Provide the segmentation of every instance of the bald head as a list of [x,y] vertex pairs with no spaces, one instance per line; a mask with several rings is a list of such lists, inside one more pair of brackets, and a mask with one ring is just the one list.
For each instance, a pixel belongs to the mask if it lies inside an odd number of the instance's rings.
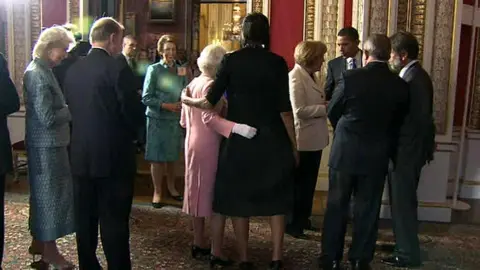
[[136,53],[137,42],[135,38],[136,37],[130,36],[132,35],[128,35],[123,38],[123,48],[122,50],[123,54],[129,57],[134,57]]
[[390,57],[391,47],[390,39],[386,35],[380,34],[373,34],[368,37],[364,44],[363,49],[366,64],[367,63],[373,61],[388,61]]

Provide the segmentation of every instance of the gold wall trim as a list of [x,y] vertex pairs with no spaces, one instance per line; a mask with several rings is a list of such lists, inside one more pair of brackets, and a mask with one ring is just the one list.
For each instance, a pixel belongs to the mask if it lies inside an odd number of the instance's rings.
[[435,13],[434,33],[431,76],[434,88],[434,117],[437,130],[437,134],[446,134],[448,130],[449,110],[449,103],[450,91],[455,91],[455,89],[450,89],[450,71],[455,70],[452,60],[456,58],[454,54],[455,24],[456,18],[457,1],[445,0],[436,0]]
[[[477,181],[473,180],[464,180],[460,179],[460,183],[461,185],[476,186],[480,186],[480,180]],[[448,179],[448,183],[455,183],[455,179]]]
[[316,14],[315,9],[316,5],[316,1],[322,1],[320,0],[305,0],[304,3],[304,40],[314,40],[315,36],[315,18]]
[[358,46],[362,47],[363,41],[364,40],[368,37],[368,34],[369,14],[365,14],[370,12],[369,4],[368,0],[353,0],[352,3],[352,26],[358,30],[360,41],[360,45]]
[[14,44],[13,51],[14,58],[12,59],[14,67],[10,72],[13,74],[12,78],[15,84],[20,97],[23,104],[23,96],[22,85],[23,75],[25,68],[27,64],[26,59],[30,56],[26,53],[28,52],[31,46],[28,41],[30,34],[26,32],[26,28],[29,27],[30,22],[27,18],[26,10],[30,8],[25,6],[26,4],[13,3],[13,6],[11,11],[13,16],[12,20],[13,32],[14,32],[13,37],[11,36],[13,44]]
[[82,0],[68,0],[67,13],[67,21],[70,23],[75,24],[79,24],[80,20],[79,15],[80,17],[80,1]]
[[[431,208],[451,208],[451,203],[447,202],[449,201],[443,202],[431,202],[419,201],[418,203],[418,207]],[[382,203],[382,205],[387,205],[389,206],[390,204],[388,200],[383,200]]]
[[476,27],[476,40],[474,46],[476,46],[475,59],[474,65],[472,73],[474,76],[474,82],[472,86],[471,84],[472,89],[471,104],[469,112],[468,128],[473,129],[480,129],[480,69],[478,68],[480,65],[480,37],[479,32]]
[[33,47],[36,43],[40,34],[42,26],[42,15],[41,0],[31,0],[30,9],[30,14],[31,20],[30,24],[31,38],[31,47],[33,51]]
[[368,34],[387,34],[388,28],[388,0],[370,0],[369,19],[369,24]]
[[427,7],[427,0],[398,0],[397,11],[397,31],[404,31],[411,32],[417,39],[419,43],[419,61],[422,61],[423,57],[425,30]]
[[397,31],[407,31],[408,20],[409,0],[398,0],[397,9]]
[[252,7],[252,11],[254,12],[258,12],[263,13],[263,0],[253,0]]

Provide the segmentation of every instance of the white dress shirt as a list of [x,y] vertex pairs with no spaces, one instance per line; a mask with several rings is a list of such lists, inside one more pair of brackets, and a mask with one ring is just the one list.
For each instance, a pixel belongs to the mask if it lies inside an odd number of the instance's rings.
[[362,51],[360,50],[359,49],[355,57],[354,58],[350,57],[346,59],[347,66],[347,70],[353,69],[353,59],[355,59],[356,68],[359,68],[363,66],[362,55]]
[[418,62],[420,61],[417,60],[413,60],[410,62],[402,68],[399,74],[400,77],[403,78],[404,78],[404,76],[407,70],[413,65]]

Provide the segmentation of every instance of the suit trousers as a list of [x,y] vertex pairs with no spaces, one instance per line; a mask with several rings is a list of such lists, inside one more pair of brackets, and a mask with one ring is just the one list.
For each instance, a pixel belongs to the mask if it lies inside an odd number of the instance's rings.
[[96,178],[81,176],[74,176],[74,186],[76,229],[76,236],[79,266],[79,270],[100,270],[101,268],[96,255],[96,251],[98,243],[98,227],[100,224],[100,234],[104,252],[109,269],[127,270],[131,270],[129,221],[133,197],[133,186],[134,176],[120,176],[119,177],[103,178]]
[[288,225],[290,229],[297,232],[301,232],[310,226],[310,221],[309,219],[311,215],[314,195],[322,153],[321,149],[320,151],[299,151],[299,165],[295,172],[294,201],[294,205],[290,216]]
[[389,187],[389,196],[391,208],[393,230],[396,243],[394,255],[412,263],[420,263],[420,246],[418,236],[418,222],[417,209],[418,205],[417,196],[417,191],[421,170],[423,166],[407,166],[401,165],[393,171],[388,179]]
[[322,252],[321,259],[327,263],[336,260],[341,261],[343,256],[344,242],[347,225],[351,195],[355,193],[352,239],[352,243],[349,252],[348,259],[352,261],[357,261],[368,262],[372,261],[374,254],[378,231],[378,225],[379,215],[385,179],[385,174],[381,173],[369,175],[359,175],[347,173],[330,168],[329,171],[329,187],[326,212],[324,218],[322,238]]
[[0,212],[1,210],[0,217],[0,266],[0,270],[2,269],[3,253],[4,249],[5,221],[5,212],[4,214],[5,208],[5,201],[4,203],[5,197],[5,184],[6,178],[5,174],[1,174],[0,177]]

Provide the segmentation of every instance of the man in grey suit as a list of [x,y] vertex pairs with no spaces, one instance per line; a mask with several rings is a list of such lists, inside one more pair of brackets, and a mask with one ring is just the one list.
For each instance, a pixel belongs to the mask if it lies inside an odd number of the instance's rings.
[[378,220],[382,196],[389,160],[392,154],[392,143],[396,141],[397,133],[405,114],[408,98],[408,86],[403,80],[389,70],[387,62],[389,58],[391,49],[389,39],[384,35],[373,35],[364,42],[364,59],[366,64],[364,67],[345,71],[339,84],[335,90],[332,99],[328,105],[328,116],[334,128],[334,134],[329,161],[329,189],[322,238],[322,255],[320,261],[321,269],[339,269],[342,258],[349,206],[351,195],[355,193],[352,245],[349,252],[350,269],[359,270],[370,269],[370,263],[373,258],[374,254],[378,228]]
[[329,61],[327,67],[327,76],[324,91],[325,92],[327,101],[331,99],[333,92],[342,76],[342,73],[347,70],[363,67],[362,52],[358,46],[360,41],[358,32],[355,28],[351,27],[345,27],[338,32],[337,37],[337,45],[341,54],[342,55]]
[[7,116],[19,110],[20,104],[18,95],[15,86],[10,78],[6,60],[2,54],[0,54],[0,208],[0,252],[0,270],[3,256],[4,236],[4,202],[5,180],[5,176],[12,168],[12,160],[11,145],[8,127],[7,124]]
[[420,250],[418,236],[417,205],[417,189],[422,168],[426,163],[432,160],[435,146],[435,127],[432,115],[433,99],[433,90],[432,81],[417,59],[419,52],[419,45],[417,40],[411,33],[399,32],[391,36],[392,49],[390,63],[393,69],[400,72],[400,76],[409,84],[409,110],[401,129],[396,153],[393,159],[394,169],[389,180],[389,192],[394,233],[396,241],[395,250],[393,256],[383,259],[384,263],[397,267],[416,267],[421,265]]

